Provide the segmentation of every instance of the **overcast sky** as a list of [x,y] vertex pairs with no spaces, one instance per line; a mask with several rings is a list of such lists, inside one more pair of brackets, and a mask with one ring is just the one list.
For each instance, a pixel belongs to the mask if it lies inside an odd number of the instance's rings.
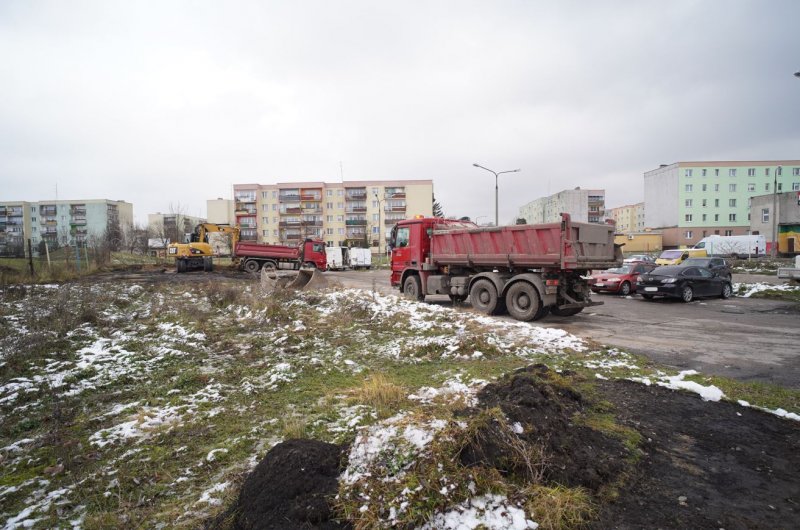
[[643,1],[596,2],[540,1],[253,1],[0,1],[0,7],[0,200],[40,200],[59,199],[105,198],[132,201],[137,220],[179,204],[191,215],[205,215],[206,199],[232,196],[232,184],[341,179],[340,162],[345,179],[433,179],[435,194],[447,214],[494,217],[494,176],[471,165],[476,162],[498,171],[520,168],[520,173],[500,176],[500,219],[508,222],[523,203],[570,187],[605,188],[609,208],[643,200],[643,172],[665,163],[687,160],[800,159],[800,80],[792,75],[800,69],[800,2],[795,0]]

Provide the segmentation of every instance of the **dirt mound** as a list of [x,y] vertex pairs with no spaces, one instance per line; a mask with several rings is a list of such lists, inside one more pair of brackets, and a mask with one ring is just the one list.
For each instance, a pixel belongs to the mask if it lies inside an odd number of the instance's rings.
[[[482,407],[499,407],[506,415],[512,424],[518,423],[522,430],[519,437],[533,447],[540,447],[544,464],[541,470],[541,478],[546,482],[553,482],[568,486],[583,486],[595,492],[618,479],[620,474],[628,465],[629,452],[620,440],[588,427],[574,424],[573,415],[585,407],[583,397],[572,388],[558,383],[559,375],[553,373],[545,365],[536,365],[519,370],[495,383],[486,386],[478,395]],[[478,437],[481,442],[471,445],[462,452],[461,460],[466,466],[481,462],[506,472],[518,472],[522,470],[506,469],[508,461],[513,461],[502,449],[506,445],[489,431]]]
[[597,388],[603,398],[616,404],[617,422],[637,429],[644,436],[643,455],[615,502],[607,504],[592,528],[628,528],[759,529],[798,528],[800,513],[800,423],[731,403],[704,402],[696,395],[625,381],[598,381]]
[[328,499],[336,494],[338,485],[337,479],[342,470],[340,466],[344,449],[340,446],[314,440],[293,439],[282,442],[269,451],[244,482],[237,502],[233,509],[235,513],[233,528],[247,530],[337,529],[350,527],[332,519],[333,513]]

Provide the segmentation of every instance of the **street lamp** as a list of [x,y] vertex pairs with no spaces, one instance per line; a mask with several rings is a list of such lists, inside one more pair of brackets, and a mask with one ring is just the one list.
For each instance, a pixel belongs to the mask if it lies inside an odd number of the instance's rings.
[[521,170],[519,169],[496,172],[490,169],[480,165],[474,162],[473,166],[486,170],[494,174],[496,178],[495,195],[495,226],[499,226],[498,200],[499,189],[498,188],[498,178],[499,174],[518,172]]
[[773,244],[771,253],[773,258],[777,257],[778,244],[777,237],[777,193],[778,175],[781,171],[782,167],[777,165],[774,176],[773,192],[772,221],[772,240]]
[[381,219],[382,203],[385,202],[385,199],[380,199],[377,193],[373,193],[375,198],[379,205],[379,224],[378,229],[379,227],[378,236],[379,234],[378,244],[379,256],[383,257],[382,256],[381,251],[381,239],[383,236],[383,228],[381,223]]

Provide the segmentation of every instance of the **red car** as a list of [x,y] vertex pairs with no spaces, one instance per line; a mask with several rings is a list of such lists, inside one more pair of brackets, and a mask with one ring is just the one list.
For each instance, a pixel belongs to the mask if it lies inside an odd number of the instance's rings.
[[640,263],[627,263],[618,268],[614,268],[592,275],[593,282],[591,288],[593,292],[611,292],[626,296],[636,291],[637,283],[637,277],[654,269],[657,266],[653,264],[638,262]]

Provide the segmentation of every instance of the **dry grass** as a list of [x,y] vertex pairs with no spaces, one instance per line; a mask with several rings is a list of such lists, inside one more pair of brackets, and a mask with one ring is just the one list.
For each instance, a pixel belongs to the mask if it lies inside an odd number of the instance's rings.
[[532,485],[524,490],[524,494],[528,497],[526,504],[526,511],[539,525],[541,530],[567,530],[585,527],[595,516],[596,510],[589,492],[582,488],[569,488],[558,485],[554,486]]
[[371,375],[361,386],[353,390],[353,400],[361,404],[374,407],[378,414],[378,417],[382,419],[390,416],[407,402],[408,391],[403,387],[392,382],[382,374],[377,373]]
[[284,418],[281,423],[281,433],[283,438],[285,439],[306,438],[308,433],[308,425],[306,420],[304,417],[292,415]]

